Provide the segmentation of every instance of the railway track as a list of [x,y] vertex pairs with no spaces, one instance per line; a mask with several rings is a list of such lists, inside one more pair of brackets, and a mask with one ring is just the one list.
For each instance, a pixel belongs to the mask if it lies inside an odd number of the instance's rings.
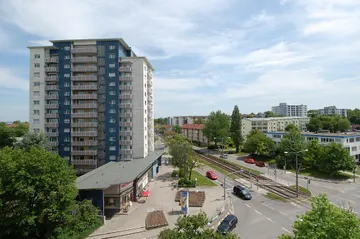
[[299,198],[296,197],[296,190],[289,187],[281,184],[272,180],[261,175],[256,174],[248,170],[241,166],[230,163],[224,160],[219,161],[219,159],[213,156],[209,155],[204,155],[198,152],[197,152],[200,157],[204,160],[228,172],[234,172],[233,175],[237,176],[246,180],[250,180],[255,181],[258,186],[282,198],[287,199],[305,199],[309,197],[309,195],[299,190]]

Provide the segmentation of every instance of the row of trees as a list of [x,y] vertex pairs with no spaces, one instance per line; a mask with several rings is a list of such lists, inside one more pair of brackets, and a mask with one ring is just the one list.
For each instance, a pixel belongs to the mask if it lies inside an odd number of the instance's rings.
[[360,109],[357,109],[357,108],[353,110],[348,110],[347,115],[349,116],[347,116],[349,120],[351,123],[352,124],[360,124]]
[[15,137],[21,137],[29,131],[29,126],[27,122],[14,121],[10,128],[7,123],[3,122],[0,122],[0,148],[1,148],[8,146],[12,146],[16,141]]
[[307,124],[307,128],[308,130],[313,132],[317,132],[320,130],[328,130],[331,132],[336,132],[338,131],[345,132],[351,129],[351,125],[349,120],[340,116],[320,116],[316,115],[316,116],[311,117],[309,123]]

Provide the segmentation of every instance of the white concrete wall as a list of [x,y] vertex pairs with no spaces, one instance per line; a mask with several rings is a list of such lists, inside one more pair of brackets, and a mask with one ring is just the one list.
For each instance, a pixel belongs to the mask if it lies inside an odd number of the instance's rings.
[[[152,86],[151,87],[148,83],[146,87],[152,89],[152,93],[153,101],[151,102],[148,101],[147,106],[147,122],[148,120],[147,128],[147,132],[144,132],[146,133],[148,142],[147,140],[148,145],[147,150],[149,152],[153,152],[155,148],[154,141],[155,134],[154,129],[154,113],[155,111],[154,106],[155,102],[154,91],[153,84],[154,86],[154,73],[152,69],[147,64],[147,73],[148,81],[150,81],[152,82]],[[150,73],[152,76],[152,78],[149,78]],[[148,94],[148,100],[149,98],[149,92]],[[149,115],[150,112],[150,117]],[[152,114],[151,112],[152,110]]]

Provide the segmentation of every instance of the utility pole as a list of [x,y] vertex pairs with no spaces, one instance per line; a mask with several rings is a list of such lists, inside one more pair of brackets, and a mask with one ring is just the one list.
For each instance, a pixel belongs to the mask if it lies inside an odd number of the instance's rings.
[[298,166],[298,155],[296,152],[296,197],[300,196],[299,195],[298,180],[299,167]]

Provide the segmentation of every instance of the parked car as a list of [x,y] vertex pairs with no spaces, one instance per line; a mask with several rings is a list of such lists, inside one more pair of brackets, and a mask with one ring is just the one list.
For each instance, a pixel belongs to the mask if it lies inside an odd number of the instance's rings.
[[226,154],[222,154],[221,153],[220,158],[227,159],[228,155]]
[[210,170],[206,172],[206,176],[210,179],[213,180],[217,180],[217,176],[216,175],[213,171]]
[[229,150],[228,153],[229,154],[233,154],[236,153],[232,150]]
[[255,160],[253,158],[249,158],[245,160],[245,162],[251,164],[255,164]]
[[233,190],[234,194],[238,196],[243,199],[247,200],[251,200],[252,199],[252,195],[250,193],[245,187],[239,185],[235,185],[237,186],[234,186]]
[[238,218],[234,215],[233,214],[229,214],[229,215],[225,217],[218,227],[217,230],[217,232],[223,234],[221,235],[226,235],[227,233],[232,231],[236,226],[238,222]]
[[255,162],[256,166],[261,167],[265,167],[265,163],[262,161],[256,161],[256,164]]

